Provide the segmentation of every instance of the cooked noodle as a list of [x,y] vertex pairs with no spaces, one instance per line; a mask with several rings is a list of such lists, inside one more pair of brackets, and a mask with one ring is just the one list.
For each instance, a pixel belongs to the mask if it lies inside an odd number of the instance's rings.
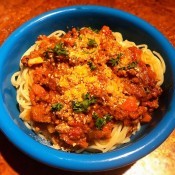
[[[17,96],[16,98],[20,108],[20,118],[25,121],[25,123],[29,129],[33,129],[36,133],[37,131],[33,125],[33,121],[31,121],[30,114],[31,107],[32,105],[29,94],[33,81],[32,74],[32,70],[28,67],[24,66],[21,62],[20,65],[21,70],[17,72],[15,72],[11,78],[11,83],[12,81],[13,86],[15,86],[17,90]],[[98,139],[93,142],[86,148],[78,148],[75,152],[80,152],[85,150],[94,152],[106,152],[114,149],[118,146],[124,143],[126,143],[130,141],[130,136],[140,129],[140,121],[137,125],[133,130],[133,126],[124,126],[121,121],[120,123],[114,125],[114,126],[111,133],[111,137],[107,139],[102,139],[98,140]],[[134,46],[135,46],[143,51],[142,52],[141,60],[147,64],[149,64],[152,70],[152,71],[156,73],[157,83],[158,87],[162,84],[164,80],[165,64],[160,54],[154,51],[149,50],[147,45],[143,44],[144,45],[138,45],[136,46],[134,42],[126,41],[128,40],[123,40],[121,33],[116,32],[112,32],[118,42],[122,47],[127,48]],[[40,41],[37,41],[34,45],[27,50],[22,57],[29,55],[32,51],[39,49]],[[63,30],[58,30],[49,35],[48,38],[53,37],[60,38],[66,34]],[[64,151],[64,148],[60,148],[59,144],[53,142],[53,147],[57,149],[63,149]],[[40,136],[44,136],[47,140],[49,135],[42,133],[40,130]],[[92,54],[96,52],[95,48],[92,52]],[[84,122],[86,123],[86,118]]]

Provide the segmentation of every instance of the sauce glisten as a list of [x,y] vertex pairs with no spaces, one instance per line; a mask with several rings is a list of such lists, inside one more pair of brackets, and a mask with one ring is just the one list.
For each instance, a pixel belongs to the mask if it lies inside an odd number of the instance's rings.
[[106,139],[110,138],[112,130],[116,124],[120,123],[125,126],[131,126],[130,132],[136,130],[138,123],[147,122],[151,121],[151,114],[158,106],[158,98],[163,91],[157,84],[156,74],[152,71],[150,66],[141,60],[142,50],[134,46],[124,47],[117,42],[115,36],[108,26],[103,26],[99,31],[88,28],[76,29],[74,28],[58,39],[56,36],[49,37],[42,35],[38,37],[37,44],[37,49],[22,58],[22,64],[29,69],[33,78],[29,92],[32,105],[30,115],[30,119],[34,125],[36,131],[40,131],[47,134],[54,144],[57,144],[66,149],[71,150],[85,148],[96,140],[101,139]]

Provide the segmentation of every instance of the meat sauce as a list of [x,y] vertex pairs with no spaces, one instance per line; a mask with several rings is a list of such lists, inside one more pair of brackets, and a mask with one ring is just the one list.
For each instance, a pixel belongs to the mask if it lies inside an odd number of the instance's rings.
[[76,29],[74,28],[59,38],[55,36],[48,37],[43,35],[38,37],[38,48],[22,58],[22,64],[30,70],[33,80],[31,84],[29,93],[32,106],[31,105],[30,120],[34,123],[35,131],[46,133],[53,144],[57,144],[68,150],[74,150],[88,147],[94,140],[110,138],[113,127],[116,123],[120,123],[126,126],[131,126],[131,132],[136,129],[138,123],[150,122],[152,113],[158,106],[158,99],[162,92],[162,89],[157,84],[156,74],[151,70],[150,66],[141,60],[142,50],[134,46],[123,48],[117,41],[109,27],[104,26],[98,31],[88,28]]

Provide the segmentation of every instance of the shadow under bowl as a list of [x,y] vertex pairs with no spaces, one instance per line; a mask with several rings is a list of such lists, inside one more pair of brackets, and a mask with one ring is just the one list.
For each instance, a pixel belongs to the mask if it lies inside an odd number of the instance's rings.
[[[0,128],[2,131],[12,143],[29,156],[41,162],[51,166],[67,170],[82,171],[102,171],[122,167],[134,162],[135,161],[146,155],[156,148],[168,137],[175,127],[175,92],[175,53],[174,49],[164,36],[151,25],[135,16],[119,10],[100,6],[71,6],[47,12],[32,19],[21,26],[9,36],[0,49],[0,115]],[[62,30],[67,31],[73,27],[90,27],[100,29],[104,24],[110,27],[112,31],[122,32],[123,38],[134,42],[137,44],[147,44],[150,50],[154,50],[160,53],[164,59],[166,66],[165,80],[163,86],[163,93],[160,99],[160,107],[154,112],[152,121],[148,124],[141,127],[141,130],[132,137],[130,142],[121,146],[110,152],[106,153],[84,153],[80,154],[63,152],[59,150],[55,150],[49,147],[50,143],[41,139],[32,131],[27,128],[19,117],[19,111],[16,99],[16,91],[10,81],[12,74],[18,70],[19,70],[19,62],[22,55],[36,40],[39,34],[43,34],[47,35],[57,30]]]

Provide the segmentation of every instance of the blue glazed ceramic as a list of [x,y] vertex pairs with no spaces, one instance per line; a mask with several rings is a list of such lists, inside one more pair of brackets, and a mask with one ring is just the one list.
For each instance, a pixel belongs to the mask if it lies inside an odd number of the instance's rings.
[[[118,168],[130,164],[148,154],[156,148],[168,137],[175,127],[175,54],[175,50],[165,37],[151,25],[135,16],[116,9],[98,6],[71,6],[69,7],[61,8],[43,14],[32,19],[24,24],[11,34],[7,40],[3,44],[0,49],[0,129],[12,143],[30,157],[50,166],[73,171],[100,171]],[[11,84],[10,79],[13,73],[19,69],[19,62],[22,55],[35,41],[40,34],[49,34],[54,31],[59,29],[67,31],[73,27],[81,27],[86,26],[99,29],[104,25],[108,25],[113,31],[121,32],[124,38],[133,41],[137,44],[147,44],[151,50],[154,50],[160,53],[164,58],[167,68],[165,75],[165,81],[163,85],[164,92],[160,99],[160,107],[154,114],[152,122],[149,124],[142,126],[141,130],[133,137],[130,142],[108,153],[83,153],[79,154],[73,153],[69,153],[53,149],[48,146],[49,144],[41,139],[34,133],[26,127],[19,117],[19,112],[16,100],[16,90]]]

